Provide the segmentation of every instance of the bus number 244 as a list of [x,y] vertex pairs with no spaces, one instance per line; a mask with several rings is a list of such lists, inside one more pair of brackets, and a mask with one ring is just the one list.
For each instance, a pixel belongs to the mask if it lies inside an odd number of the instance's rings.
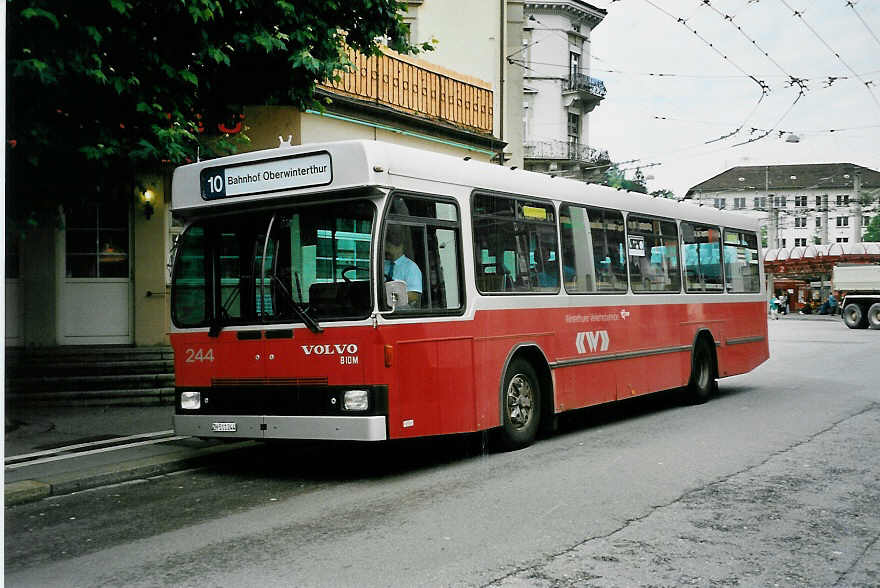
[[185,360],[186,363],[207,362],[214,362],[213,347],[206,350],[199,348],[197,349],[189,348],[185,350],[186,357]]

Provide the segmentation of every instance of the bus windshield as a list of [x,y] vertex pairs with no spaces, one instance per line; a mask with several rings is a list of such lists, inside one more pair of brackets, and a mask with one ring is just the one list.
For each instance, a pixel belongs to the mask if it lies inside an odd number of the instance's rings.
[[340,203],[290,207],[268,211],[218,217],[195,222],[180,236],[172,281],[172,318],[177,327],[211,327],[215,333],[227,325],[303,322],[314,332],[320,332],[319,321],[367,317],[372,307],[370,289],[370,246],[375,208],[367,201]]

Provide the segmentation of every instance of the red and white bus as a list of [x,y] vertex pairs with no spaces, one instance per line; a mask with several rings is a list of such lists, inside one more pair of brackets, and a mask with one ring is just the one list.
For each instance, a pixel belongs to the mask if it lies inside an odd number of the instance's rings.
[[716,379],[750,371],[768,358],[766,303],[757,221],[747,216],[381,142],[347,141],[317,145],[287,146],[196,163],[176,169],[173,181],[173,213],[188,223],[176,247],[171,302],[177,391],[174,424],[177,433],[202,437],[364,440],[372,441],[495,429],[503,447],[524,447],[561,412],[683,386],[694,401],[704,401],[716,390]]

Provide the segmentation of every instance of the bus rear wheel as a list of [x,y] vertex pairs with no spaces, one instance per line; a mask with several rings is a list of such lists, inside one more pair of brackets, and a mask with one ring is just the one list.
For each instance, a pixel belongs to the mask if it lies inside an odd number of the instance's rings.
[[717,390],[716,367],[712,350],[706,340],[699,340],[695,346],[692,357],[692,371],[687,390],[688,400],[694,404],[705,403]]
[[846,326],[852,329],[861,329],[866,327],[868,323],[868,318],[862,307],[856,303],[849,303],[844,308],[842,313],[844,322]]
[[516,450],[530,445],[535,439],[541,416],[541,409],[540,388],[535,370],[529,362],[520,358],[513,360],[509,366],[504,379],[502,402],[502,425],[498,433],[498,441],[503,450]]
[[871,305],[868,310],[867,315],[867,319],[869,328],[874,329],[880,329],[880,302]]

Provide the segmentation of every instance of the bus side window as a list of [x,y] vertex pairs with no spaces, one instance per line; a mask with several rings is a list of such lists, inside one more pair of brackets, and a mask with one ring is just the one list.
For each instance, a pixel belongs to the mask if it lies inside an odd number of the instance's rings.
[[687,292],[723,292],[721,273],[720,230],[716,227],[695,224],[682,221],[681,226],[683,249],[683,258],[685,273],[685,287]]
[[724,229],[724,263],[727,292],[760,292],[760,279],[759,268],[760,258],[756,233]]
[[681,292],[681,278],[678,260],[678,238],[676,224],[671,220],[629,215],[627,221],[627,236],[630,242],[630,277],[633,292]]
[[475,273],[477,289],[484,293],[502,293],[507,292],[528,293],[533,292],[554,293],[559,291],[560,277],[556,223],[556,214],[552,204],[523,198],[476,193],[473,199]]
[[[454,204],[417,194],[396,194],[391,203],[384,237],[383,261],[385,278],[407,281],[408,299],[409,305],[400,309],[401,312],[444,312],[461,308],[462,304],[460,268],[460,226],[458,212]],[[388,236],[395,233],[403,235],[392,240],[402,241],[402,254],[412,260],[412,264],[402,260],[410,271],[404,272],[398,268],[398,260],[390,259],[401,253],[395,244],[388,245]],[[413,268],[418,268],[419,284],[415,284],[417,271]]]

